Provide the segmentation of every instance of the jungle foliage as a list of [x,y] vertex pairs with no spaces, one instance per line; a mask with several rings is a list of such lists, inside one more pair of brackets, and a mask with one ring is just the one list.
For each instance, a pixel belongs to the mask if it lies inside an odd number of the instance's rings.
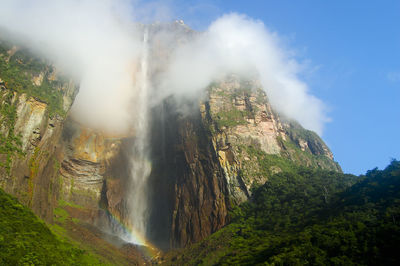
[[336,265],[396,265],[399,258],[397,251],[400,241],[400,161],[393,160],[385,170],[369,170],[366,175],[358,177],[331,171],[293,167],[294,171],[286,171],[273,175],[265,184],[254,191],[252,200],[237,207],[231,212],[231,223],[203,241],[188,248],[170,253],[166,258],[166,264],[181,265]]
[[92,255],[60,239],[49,230],[45,223],[35,216],[32,211],[20,204],[17,200],[0,189],[0,265],[100,265],[103,263]]

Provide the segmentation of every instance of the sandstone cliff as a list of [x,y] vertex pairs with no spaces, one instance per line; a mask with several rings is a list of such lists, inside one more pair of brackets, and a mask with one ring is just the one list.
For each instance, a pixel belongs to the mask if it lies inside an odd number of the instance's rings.
[[[291,163],[312,167],[341,171],[328,148],[316,134],[303,128],[295,122],[282,117],[274,111],[257,80],[248,80],[232,75],[209,85],[201,99],[182,100],[171,96],[151,110],[151,149],[152,171],[149,178],[149,216],[147,236],[151,242],[164,249],[184,246],[202,239],[224,226],[228,221],[228,213],[231,207],[251,198],[252,188],[265,183],[272,174],[282,171]],[[77,123],[67,114],[77,91],[76,85],[59,75],[51,65],[21,49],[3,43],[0,52],[0,95],[1,105],[0,186],[32,208],[36,214],[52,223],[54,207],[67,204],[70,214],[84,222],[112,232],[114,217],[123,223],[128,223],[126,208],[130,167],[131,145],[135,138],[134,134],[123,136],[111,136]],[[166,63],[174,42],[166,44],[157,41],[157,26],[150,37],[152,56]],[[177,32],[178,39],[183,42],[194,33],[178,22],[168,27]],[[151,77],[157,80],[157,74],[163,72],[163,63],[151,67]]]
[[58,175],[60,161],[57,156],[57,151],[60,147],[59,142],[65,117],[71,105],[77,90],[73,83],[57,75],[55,68],[44,61],[32,56],[28,51],[1,42],[0,57],[0,98],[1,102],[0,125],[0,159],[1,163],[0,174],[0,185],[6,191],[16,196],[25,204],[41,217],[48,221],[52,221],[53,215],[53,208],[56,204],[60,185]]
[[[264,91],[256,81],[245,81],[236,76],[231,76],[221,81],[211,85],[202,101],[188,101],[183,104],[172,97],[153,110],[153,137],[152,141],[153,153],[153,171],[151,177],[153,212],[151,222],[153,230],[152,240],[163,247],[180,247],[200,240],[224,226],[228,220],[227,214],[232,205],[248,200],[251,196],[252,187],[264,184],[272,174],[285,170],[291,163],[311,167],[341,171],[328,148],[316,134],[303,128],[293,121],[283,120],[273,110]],[[184,112],[180,110],[192,110]]]
[[[280,166],[281,159],[286,159],[300,165],[337,171],[341,171],[339,165],[333,161],[333,156],[329,149],[315,133],[304,129],[294,121],[282,119],[272,108],[265,93],[257,81],[244,80],[236,76],[231,76],[220,82],[211,85],[208,90],[207,99],[200,105],[203,123],[209,128],[212,138],[212,142],[220,164],[223,169],[230,193],[235,202],[239,203],[247,199],[251,194],[251,187],[265,183],[269,175],[282,170]],[[264,164],[266,159],[270,161],[268,166]]]

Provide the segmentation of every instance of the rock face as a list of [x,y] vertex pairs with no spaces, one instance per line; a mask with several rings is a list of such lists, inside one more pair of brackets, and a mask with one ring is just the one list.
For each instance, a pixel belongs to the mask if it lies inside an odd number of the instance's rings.
[[125,221],[125,190],[129,177],[129,149],[130,145],[126,143],[131,141],[131,137],[123,136],[113,136],[87,128],[68,118],[65,124],[62,136],[61,144],[62,150],[62,161],[59,173],[63,184],[60,193],[60,198],[66,201],[90,210],[92,214],[88,222],[95,224],[101,223],[105,226],[106,221],[98,220],[105,218],[104,211],[108,212],[120,220]]
[[[303,128],[295,122],[283,118],[273,110],[264,91],[256,80],[244,80],[240,77],[231,75],[210,85],[206,90],[202,100],[183,100],[170,97],[151,110],[151,148],[152,170],[149,180],[149,216],[147,238],[161,249],[184,246],[202,239],[224,226],[228,221],[228,212],[232,206],[247,200],[251,197],[252,187],[265,183],[272,174],[285,170],[289,163],[337,171],[341,171],[328,148],[316,134]],[[123,223],[127,223],[127,185],[129,181],[131,148],[134,136],[111,136],[88,128],[75,122],[67,114],[77,91],[73,83],[61,79],[53,67],[36,61],[21,55],[16,47],[0,50],[0,134],[0,186],[32,208],[34,212],[48,222],[52,221],[53,209],[60,200],[76,205],[85,213],[85,221],[103,229],[113,226],[108,218],[112,216]],[[154,39],[151,46],[152,56],[168,62],[168,52],[175,42],[165,44],[158,42],[156,32],[161,29],[154,26],[152,32]],[[176,31],[179,41],[183,42],[194,33],[180,22],[169,26]],[[163,72],[163,64],[151,67],[151,76],[156,79],[158,74]]]
[[177,111],[175,102],[171,99],[153,110],[153,131],[152,147],[153,169],[150,178],[153,211],[150,217],[152,231],[149,237],[162,248],[179,247],[192,243],[209,235],[225,225],[228,207],[228,193],[223,171],[218,163],[218,159],[213,146],[208,129],[204,127],[199,110],[189,115],[184,116]]
[[326,169],[341,171],[337,163],[333,161],[333,156],[329,149],[315,133],[304,129],[294,121],[284,121],[273,110],[265,93],[257,81],[242,80],[236,76],[229,76],[224,80],[209,86],[207,98],[200,106],[203,124],[210,129],[213,146],[218,158],[220,166],[224,169],[224,175],[228,184],[230,195],[237,204],[247,199],[251,194],[250,187],[262,184],[268,179],[268,175],[281,170],[278,164],[269,166],[270,169],[262,169],[260,163],[261,157],[268,157],[272,158],[281,157],[301,165]]
[[[304,129],[293,121],[282,121],[272,109],[265,94],[256,81],[241,81],[237,76],[231,76],[226,79],[210,86],[203,101],[186,102],[183,108],[171,97],[153,111],[153,137],[152,141],[153,151],[153,170],[151,178],[153,212],[150,220],[152,231],[151,240],[163,248],[180,247],[200,240],[224,226],[228,220],[227,215],[233,204],[238,204],[251,198],[251,187],[265,183],[270,175],[283,170],[286,162],[336,171],[341,171],[337,163],[332,160],[333,156],[327,147],[315,133]],[[177,111],[191,109],[188,115]]]
[[[73,83],[68,81],[61,81],[54,73],[54,68],[42,62],[35,61],[35,69],[31,66],[33,60],[23,56],[15,46],[8,50],[1,46],[0,61],[0,99],[1,103],[0,122],[0,166],[0,185],[5,191],[18,197],[20,201],[32,208],[35,213],[47,221],[52,221],[53,215],[53,208],[57,203],[58,193],[60,186],[58,175],[60,164],[59,152],[60,146],[60,140],[65,114],[69,109],[77,90]],[[44,89],[53,94],[53,101],[48,103],[41,100],[40,95]],[[69,100],[57,106],[58,100],[64,98]]]
[[93,208],[97,208],[103,185],[103,177],[105,173],[106,164],[115,151],[115,143],[110,139],[105,138],[102,134],[83,127],[74,122],[70,119],[67,120],[63,133],[63,158],[60,169],[60,175],[63,179],[62,198],[75,204]]

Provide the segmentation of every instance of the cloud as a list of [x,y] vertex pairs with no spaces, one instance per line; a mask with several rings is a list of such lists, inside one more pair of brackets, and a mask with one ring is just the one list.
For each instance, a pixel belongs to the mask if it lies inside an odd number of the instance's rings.
[[[0,26],[22,37],[23,42],[38,53],[47,57],[57,66],[80,82],[80,90],[73,106],[73,113],[78,120],[89,126],[124,132],[129,130],[138,113],[138,107],[142,104],[138,86],[143,34],[142,29],[134,21],[151,21],[160,18],[164,20],[173,14],[174,10],[168,4],[158,5],[159,1],[152,1],[146,4],[142,1],[114,0],[39,0],[35,1],[23,0],[3,0]],[[150,62],[152,69],[163,70],[157,85],[158,99],[171,94],[194,95],[215,80],[229,73],[235,73],[251,78],[258,76],[275,110],[286,116],[297,120],[305,127],[321,134],[324,124],[327,120],[322,102],[310,94],[307,85],[299,79],[298,75],[302,68],[290,51],[283,49],[278,35],[268,30],[262,22],[245,16],[233,13],[221,17],[212,23],[205,32],[195,34],[186,40],[184,44],[177,44],[175,33],[164,32],[158,41],[174,47],[173,52],[167,60],[160,58]]]
[[132,118],[130,110],[131,102],[135,95],[134,86],[134,76],[135,64],[140,56],[140,36],[133,26],[131,19],[132,8],[127,1],[121,0],[116,1],[108,0],[60,0],[56,1],[48,0],[29,1],[25,0],[4,0],[2,4],[2,14],[0,18],[0,26],[20,37],[25,45],[54,62],[56,66],[80,81],[80,90],[73,107],[73,112],[80,121],[92,127],[105,127],[114,131],[126,131]]
[[236,73],[249,78],[253,78],[258,75],[274,109],[288,117],[297,120],[305,127],[321,134],[325,123],[328,119],[325,114],[324,104],[317,98],[310,94],[308,86],[297,77],[302,66],[288,55],[292,54],[281,47],[279,36],[275,33],[268,30],[261,21],[251,19],[243,15],[232,13],[221,17],[212,23],[206,32],[198,35],[194,40],[176,49],[172,57],[169,67],[163,76],[161,86],[166,94],[174,94],[178,93],[189,94],[203,89],[213,81],[229,73]]

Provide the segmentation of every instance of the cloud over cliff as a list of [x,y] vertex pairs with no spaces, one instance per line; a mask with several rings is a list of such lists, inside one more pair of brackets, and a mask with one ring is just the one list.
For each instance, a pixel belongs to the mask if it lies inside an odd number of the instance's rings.
[[130,101],[134,97],[133,82],[133,75],[135,63],[140,55],[140,42],[130,19],[130,6],[126,1],[96,0],[61,0],[57,1],[47,0],[30,1],[26,0],[4,0],[1,6],[0,26],[19,37],[23,44],[51,60],[63,71],[73,76],[80,84],[80,90],[73,107],[74,112],[80,121],[94,127],[104,127],[125,130],[131,118],[130,109]]
[[194,40],[177,49],[172,57],[171,64],[164,76],[162,86],[171,93],[185,93],[199,90],[209,85],[212,81],[230,73],[236,73],[249,78],[259,78],[275,110],[298,121],[305,127],[321,134],[324,123],[327,119],[324,113],[324,105],[320,100],[310,94],[307,85],[298,78],[300,66],[293,58],[288,57],[288,52],[281,48],[278,35],[268,30],[261,21],[254,20],[243,15],[233,14],[225,15],[213,22],[205,32],[197,36]]
[[[126,0],[61,0],[57,1],[45,0],[30,1],[26,0],[3,0],[2,5],[2,14],[0,18],[0,26],[22,37],[23,42],[37,52],[53,61],[57,66],[80,81],[80,90],[73,107],[74,112],[81,122],[94,126],[118,129],[122,131],[127,130],[131,121],[135,118],[134,106],[137,92],[135,77],[141,56],[142,34],[134,22],[146,20],[146,14],[157,20],[157,14],[166,15],[170,10],[165,5],[161,11],[154,11],[152,6],[144,5],[137,1],[133,4]],[[206,87],[214,80],[230,73],[237,73],[246,77],[258,76],[274,108],[286,116],[297,120],[305,127],[321,133],[326,119],[323,102],[310,94],[307,85],[298,78],[300,70],[299,64],[281,46],[278,35],[268,30],[262,22],[237,14],[227,14],[211,23],[207,30],[193,37],[191,41],[177,47],[172,54],[163,74],[157,92],[162,95],[179,94],[191,94]],[[164,37],[170,41],[171,37],[167,33]],[[154,65],[159,62],[149,62]]]

